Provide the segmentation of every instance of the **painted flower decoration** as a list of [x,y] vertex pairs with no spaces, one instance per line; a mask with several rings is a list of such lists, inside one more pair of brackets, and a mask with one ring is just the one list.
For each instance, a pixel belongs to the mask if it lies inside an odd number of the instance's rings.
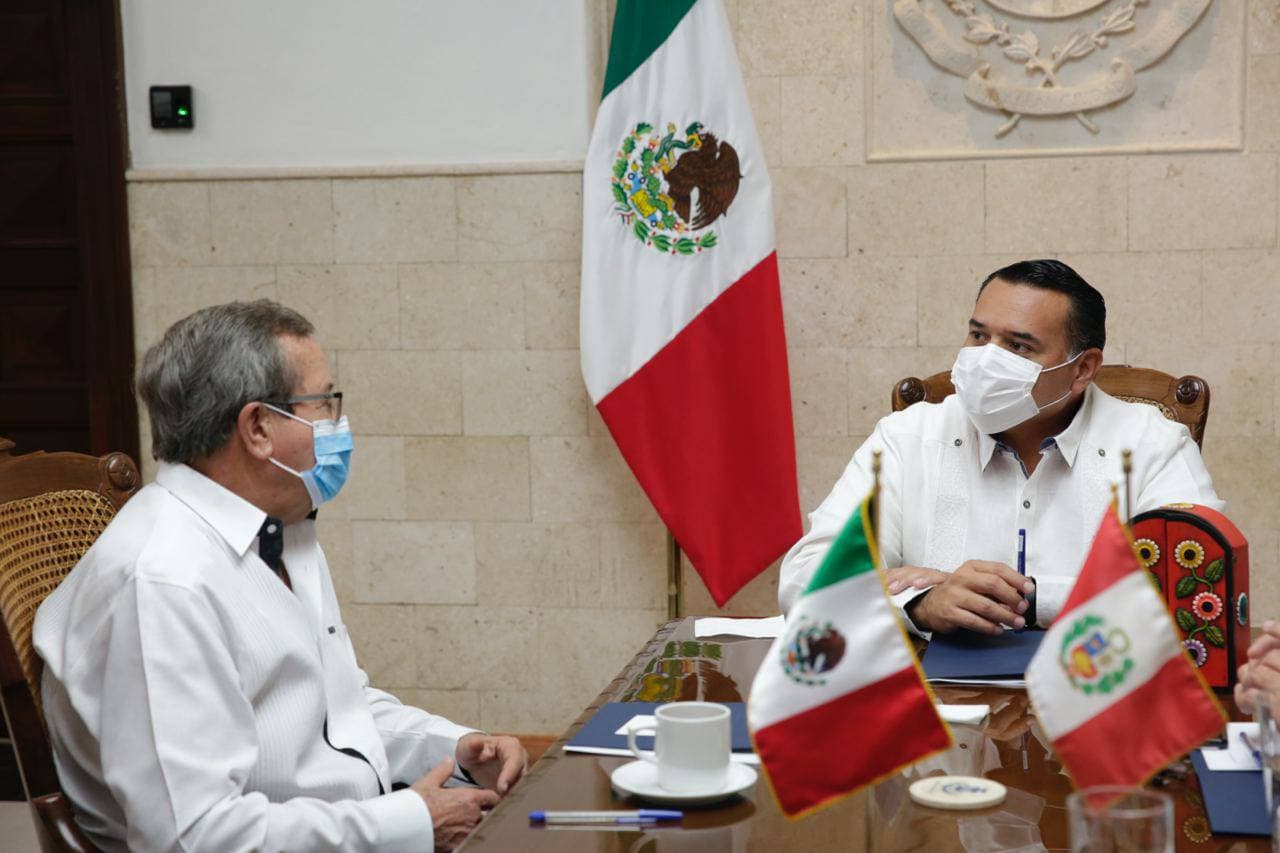
[[1199,543],[1192,540],[1184,540],[1177,544],[1174,555],[1175,559],[1180,566],[1187,569],[1196,569],[1203,563],[1205,556],[1204,548]]
[[1207,650],[1204,644],[1198,640],[1194,639],[1186,639],[1183,643],[1185,648],[1189,652],[1198,668],[1204,666],[1208,656]]
[[1223,602],[1219,596],[1211,592],[1205,591],[1195,596],[1192,601],[1192,609],[1194,613],[1207,623],[1219,618],[1223,610]]
[[1210,828],[1207,819],[1204,815],[1192,815],[1185,820],[1183,826],[1183,830],[1186,837],[1192,842],[1198,844],[1208,841],[1211,836]]
[[1147,538],[1142,538],[1135,541],[1134,546],[1139,560],[1143,568],[1150,569],[1158,563],[1160,556],[1160,550],[1158,545],[1154,540]]

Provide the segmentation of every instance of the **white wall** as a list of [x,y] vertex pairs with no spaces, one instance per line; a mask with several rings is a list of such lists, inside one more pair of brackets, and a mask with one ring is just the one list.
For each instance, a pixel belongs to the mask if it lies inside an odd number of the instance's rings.
[[[596,0],[163,0],[124,0],[122,7],[127,107],[132,166],[137,169],[379,166],[580,160],[585,152],[591,108],[599,93],[589,71]],[[194,89],[195,130],[152,130],[149,117],[148,88],[158,84],[191,84]]]

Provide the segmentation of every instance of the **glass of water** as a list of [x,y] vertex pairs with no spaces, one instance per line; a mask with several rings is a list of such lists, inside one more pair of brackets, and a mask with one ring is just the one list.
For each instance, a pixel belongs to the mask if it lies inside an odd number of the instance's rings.
[[1174,853],[1174,804],[1169,796],[1161,792],[1123,786],[1095,786],[1081,789],[1069,795],[1067,801],[1071,850],[1078,853]]

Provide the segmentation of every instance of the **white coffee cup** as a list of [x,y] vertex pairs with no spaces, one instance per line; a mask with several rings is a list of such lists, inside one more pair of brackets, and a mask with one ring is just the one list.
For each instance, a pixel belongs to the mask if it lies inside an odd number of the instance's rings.
[[[687,793],[719,790],[727,784],[731,749],[729,708],[721,704],[706,702],[675,702],[658,706],[654,714],[657,725],[635,727],[628,730],[628,746],[636,757],[657,765],[659,787],[674,793]],[[654,734],[656,751],[649,753],[637,749],[636,737],[643,734]]]

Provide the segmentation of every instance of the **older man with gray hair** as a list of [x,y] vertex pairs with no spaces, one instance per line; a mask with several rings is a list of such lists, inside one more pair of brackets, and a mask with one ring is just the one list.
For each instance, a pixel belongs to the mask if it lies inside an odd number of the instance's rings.
[[352,448],[351,434],[312,325],[296,312],[268,300],[208,307],[176,323],[144,357],[136,381],[150,415],[157,477],[128,503],[36,615],[34,645],[46,664],[42,692],[59,775],[82,829],[104,850],[429,850],[458,844],[524,771],[528,756],[514,738],[489,736],[401,703],[371,686],[357,664],[314,527],[315,509],[342,488]]

